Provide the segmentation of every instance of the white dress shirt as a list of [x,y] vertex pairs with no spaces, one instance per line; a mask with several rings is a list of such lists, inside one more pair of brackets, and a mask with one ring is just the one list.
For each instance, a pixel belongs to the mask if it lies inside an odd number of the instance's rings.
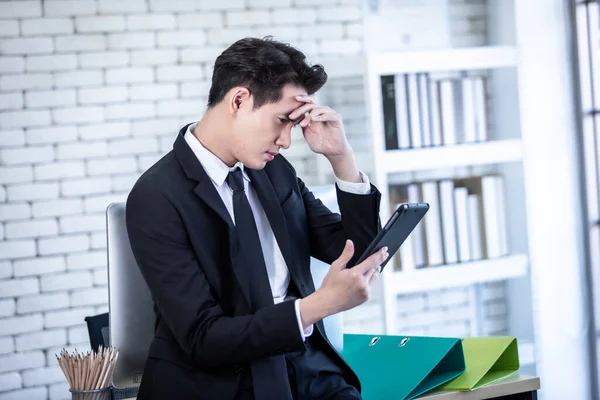
[[[191,131],[196,128],[197,122],[189,126],[184,138],[210,178],[214,186],[224,203],[234,223],[235,222],[231,189],[225,181],[230,171],[238,167],[242,169],[244,180],[244,186],[256,223],[273,298],[275,304],[282,302],[286,298],[290,279],[289,271],[263,208],[252,185],[249,185],[250,179],[247,174],[242,163],[238,162],[233,167],[229,167],[215,155],[203,146]],[[370,183],[368,178],[364,173],[360,172],[363,182],[359,183],[342,181],[336,178],[338,188],[347,192],[358,194],[368,194],[370,190]],[[295,300],[295,309],[300,332],[303,340],[312,334],[313,329],[312,325],[303,330],[299,307],[299,300]]]

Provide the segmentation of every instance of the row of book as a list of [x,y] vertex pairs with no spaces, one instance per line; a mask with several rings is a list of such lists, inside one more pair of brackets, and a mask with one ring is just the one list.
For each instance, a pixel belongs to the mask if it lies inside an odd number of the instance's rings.
[[460,144],[487,141],[489,136],[488,121],[487,77],[483,75],[473,76],[445,76],[435,77],[427,73],[385,75],[380,77],[381,85],[383,121],[386,150],[405,149]]
[[394,187],[390,194],[394,205],[409,202],[426,202],[430,204],[429,211],[401,247],[396,258],[397,267],[403,271],[407,271],[425,267],[495,258],[507,255],[509,251],[507,238],[504,181],[502,175],[488,175],[457,180],[428,181]]

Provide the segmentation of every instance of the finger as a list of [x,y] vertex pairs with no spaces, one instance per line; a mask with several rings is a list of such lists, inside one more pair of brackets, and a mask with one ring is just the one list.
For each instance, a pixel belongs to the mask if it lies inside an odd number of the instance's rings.
[[311,115],[312,114],[307,114],[302,120],[299,124],[301,128],[302,126],[303,128],[310,125],[310,124],[313,119]]
[[369,279],[369,284],[371,284],[375,282],[379,276],[381,272],[381,266],[377,266],[379,267],[374,268],[374,272]]
[[309,111],[299,124],[302,127],[308,126],[311,121],[326,121],[333,120],[332,117],[327,118],[323,119],[317,119],[317,117],[321,117],[328,113],[334,112],[330,108],[326,107],[317,107]]
[[298,95],[295,97],[297,101],[299,101],[307,103],[313,103],[314,101],[315,100],[307,95]]
[[354,268],[359,268],[359,272],[364,275],[373,267],[381,265],[386,260],[388,256],[387,247],[384,247],[374,253],[366,259],[361,263]]
[[364,275],[364,276],[369,283],[370,283],[373,278],[377,272],[379,268],[379,266],[375,266],[367,271]]
[[291,112],[288,117],[292,120],[299,118],[299,117],[315,108],[319,107],[319,105],[312,103],[306,103],[298,108]]
[[341,255],[340,256],[336,261],[338,269],[341,270],[345,269],[347,264],[351,259],[354,254],[354,246],[352,241],[351,240],[347,240],[344,248]]
[[318,107],[311,109],[309,115],[311,115],[313,117],[320,116],[329,113],[335,113],[335,111],[328,107],[324,106],[316,106]]
[[328,110],[324,112],[318,114],[317,115],[313,109],[310,114],[313,120],[316,121],[324,122],[333,121],[340,121],[342,116],[338,113],[332,110]]

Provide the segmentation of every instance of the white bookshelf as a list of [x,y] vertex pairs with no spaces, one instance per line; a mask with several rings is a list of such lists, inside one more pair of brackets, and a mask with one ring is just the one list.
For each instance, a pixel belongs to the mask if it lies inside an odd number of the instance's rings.
[[[504,183],[512,206],[515,198],[519,199],[519,215],[509,215],[507,223],[511,224],[524,218],[525,204],[521,197],[522,172],[514,173],[514,165],[520,165],[523,158],[522,142],[519,134],[505,123],[492,120],[494,128],[501,130],[487,141],[428,147],[386,150],[382,105],[383,105],[380,76],[425,73],[450,73],[517,70],[519,57],[515,46],[489,46],[483,47],[414,51],[393,53],[368,53],[365,62],[366,90],[373,155],[375,162],[374,181],[382,193],[381,215],[384,222],[389,216],[392,206],[390,202],[390,187],[399,183],[396,178],[399,174],[412,178],[414,172],[424,172],[429,179],[461,178],[458,171],[470,171],[477,167],[504,175],[504,168],[508,165]],[[404,271],[387,266],[380,283],[385,332],[391,334],[397,331],[398,296],[409,293],[424,292],[454,287],[471,287],[472,316],[482,318],[481,283],[527,278],[529,274],[529,259],[525,245],[517,249],[512,249],[506,256],[475,261],[426,267]],[[535,360],[533,338],[527,337],[518,337],[523,349],[522,365],[532,364]],[[518,105],[499,99],[500,107],[511,107],[511,114],[518,114]],[[480,321],[476,321],[472,332],[475,336],[481,328]],[[497,82],[490,82],[492,93],[498,90]],[[493,104],[489,113],[496,111],[497,104]],[[517,86],[516,78],[510,84]]]
[[429,267],[405,272],[395,271],[389,274],[388,285],[394,289],[390,291],[396,295],[471,285],[473,284],[497,281],[526,276],[528,268],[528,259],[526,255],[520,254],[492,259],[445,265],[437,267]]
[[399,173],[423,170],[450,168],[465,166],[485,165],[521,161],[522,157],[521,139],[507,139],[486,142],[463,144],[406,150],[390,150],[383,152],[377,160],[381,169],[387,173]]

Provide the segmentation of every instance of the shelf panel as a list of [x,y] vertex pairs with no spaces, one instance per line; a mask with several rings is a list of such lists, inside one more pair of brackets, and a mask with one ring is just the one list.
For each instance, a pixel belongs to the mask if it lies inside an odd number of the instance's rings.
[[499,258],[466,263],[455,264],[438,267],[429,267],[408,272],[394,272],[384,279],[390,279],[389,290],[397,295],[400,294],[420,292],[445,288],[464,286],[479,283],[497,281],[526,276],[528,269],[528,259],[526,255],[513,255]]
[[381,168],[387,173],[411,172],[421,170],[501,163],[520,161],[522,157],[522,147],[520,139],[513,139],[467,144],[417,149],[401,150],[389,150],[381,153]]
[[485,47],[463,48],[383,53],[375,53],[369,54],[369,70],[373,73],[380,75],[387,74],[414,73],[414,72],[455,71],[477,69],[486,69],[508,67],[513,67],[517,65],[517,52],[514,46],[487,46]]

